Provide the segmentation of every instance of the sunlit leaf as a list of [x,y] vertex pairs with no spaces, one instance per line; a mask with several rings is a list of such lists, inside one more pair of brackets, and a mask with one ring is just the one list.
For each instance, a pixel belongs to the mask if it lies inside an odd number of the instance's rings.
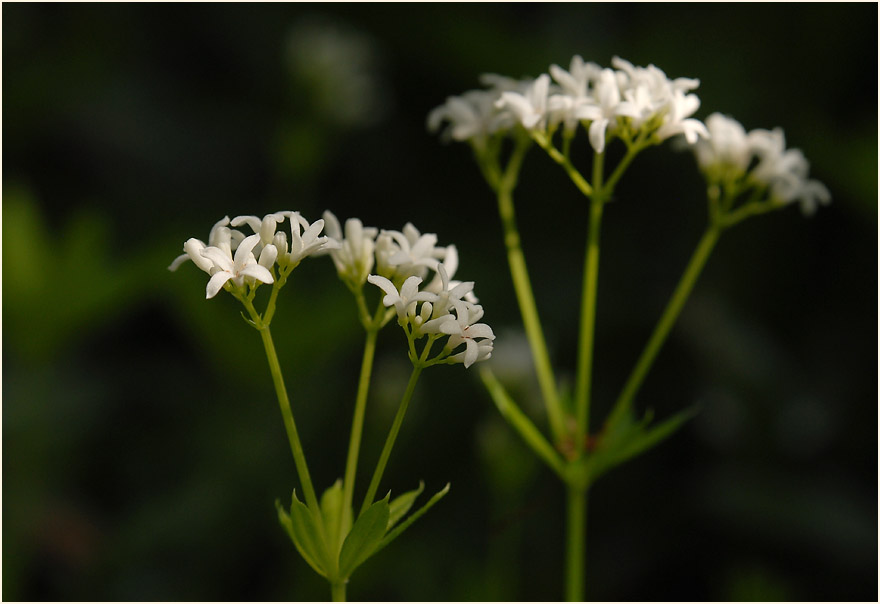
[[390,530],[399,520],[403,518],[412,506],[417,498],[424,489],[424,482],[420,481],[419,487],[416,489],[403,494],[391,501],[390,506],[390,511],[387,530]]
[[448,493],[451,485],[448,483],[443,489],[437,493],[422,507],[411,515],[404,521],[386,535],[373,553],[378,552],[396,538],[414,522],[424,514],[439,500]]
[[387,497],[371,505],[355,522],[342,547],[339,560],[339,570],[341,578],[348,578],[354,570],[375,552],[387,529],[390,512],[390,506]]
[[289,517],[277,501],[276,505],[279,513],[279,519],[288,531],[299,553],[314,570],[323,576],[328,577],[329,566],[328,561],[327,549],[316,521],[313,512],[298,500],[294,491],[292,498],[291,510]]

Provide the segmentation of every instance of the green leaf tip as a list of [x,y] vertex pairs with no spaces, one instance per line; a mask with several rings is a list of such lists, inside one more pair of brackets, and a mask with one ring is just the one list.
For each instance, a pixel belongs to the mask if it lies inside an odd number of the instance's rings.
[[389,530],[402,519],[411,508],[415,501],[424,489],[424,482],[421,480],[417,489],[404,493],[390,502],[390,511],[387,530]]
[[436,503],[449,492],[452,483],[447,483],[445,487],[434,495],[427,503],[386,534],[374,552],[375,553],[382,549],[395,539],[414,522],[427,512]]
[[[326,578],[331,567],[323,534],[323,527],[319,526],[316,520],[316,514],[304,504],[298,500],[294,488],[293,492],[289,518],[290,528],[289,532],[296,548],[305,561],[317,572]],[[277,509],[282,510],[279,502]],[[283,519],[282,524],[287,525]]]

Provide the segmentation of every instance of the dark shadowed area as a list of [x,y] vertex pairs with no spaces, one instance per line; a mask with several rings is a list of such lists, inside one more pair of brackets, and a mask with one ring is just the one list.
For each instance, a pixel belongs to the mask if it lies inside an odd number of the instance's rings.
[[[578,55],[607,67],[613,55],[701,81],[699,119],[720,110],[751,128],[784,127],[788,146],[801,148],[834,201],[807,219],[795,207],[750,220],[723,237],[636,401],[662,418],[697,403],[701,413],[670,440],[598,481],[589,498],[586,591],[590,600],[876,600],[878,580],[877,421],[877,6],[873,4],[574,4],[3,4],[2,591],[3,600],[325,600],[327,584],[304,563],[277,522],[274,500],[287,500],[297,480],[260,341],[228,294],[204,300],[206,276],[189,263],[173,274],[166,269],[189,237],[203,238],[220,217],[296,209],[313,222],[327,209],[381,228],[399,229],[408,221],[460,250],[459,278],[472,281],[498,338],[492,365],[524,397],[536,389],[508,271],[494,199],[464,144],[445,144],[426,130],[426,115],[449,96],[477,86],[480,73],[533,77]],[[564,489],[500,417],[473,370],[455,364],[425,371],[381,486],[400,494],[425,480],[427,493],[452,483],[451,493],[392,545],[357,570],[347,591],[350,600],[557,600],[563,597]],[[704,187],[692,157],[667,143],[638,157],[604,214],[597,320],[593,423],[599,425],[641,349],[706,223]],[[353,301],[327,258],[310,258],[297,269],[281,297],[273,330],[313,478],[321,491],[342,476],[363,340]],[[537,148],[526,159],[516,197],[520,232],[553,357],[569,384],[574,374],[587,205],[558,167]],[[409,374],[405,338],[393,323],[380,336],[358,481],[362,495]],[[536,400],[523,403],[541,427],[547,426]]]

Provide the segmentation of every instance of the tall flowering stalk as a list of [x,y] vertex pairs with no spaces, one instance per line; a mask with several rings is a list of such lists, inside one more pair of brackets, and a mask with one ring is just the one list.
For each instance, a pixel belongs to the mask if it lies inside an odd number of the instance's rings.
[[[449,491],[448,484],[418,510],[406,517],[425,484],[392,500],[389,493],[376,502],[376,494],[421,372],[434,365],[461,363],[468,367],[491,356],[495,334],[488,325],[479,322],[484,313],[473,293],[474,283],[451,280],[459,265],[456,246],[438,247],[435,234],[422,234],[409,222],[400,232],[366,227],[356,218],[347,220],[343,229],[334,215],[327,211],[323,219],[310,223],[297,212],[285,211],[263,216],[225,217],[212,227],[207,242],[192,238],[184,243],[184,252],[168,268],[173,271],[189,260],[209,275],[205,298],[211,299],[224,289],[245,307],[245,320],[260,332],[305,502],[299,500],[294,489],[289,511],[276,502],[279,519],[303,559],[329,582],[334,601],[345,601],[347,581],[357,567],[392,541]],[[294,269],[307,257],[330,254],[338,275],[354,296],[357,310],[366,335],[344,476],[323,492],[319,500],[311,478],[270,329],[279,293]],[[358,513],[353,509],[354,489],[366,407],[378,332],[395,317],[404,332],[413,370]],[[272,287],[262,313],[255,306],[257,290],[265,284]],[[378,294],[380,299],[371,313],[367,299]],[[249,235],[237,229],[246,226],[254,233]],[[289,232],[280,227],[287,220]]]
[[[441,132],[441,138],[469,143],[484,178],[496,196],[510,271],[550,427],[549,438],[536,427],[488,369],[482,371],[483,380],[497,408],[528,444],[564,483],[568,492],[565,597],[572,602],[584,599],[584,582],[587,496],[591,485],[606,471],[663,441],[693,414],[689,409],[653,425],[650,411],[638,419],[633,408],[634,399],[722,232],[747,218],[799,202],[807,215],[831,199],[826,187],[808,177],[808,165],[801,151],[786,149],[782,130],[746,132],[734,119],[714,114],[704,123],[693,117],[701,104],[694,92],[700,81],[690,78],[670,78],[656,66],[641,67],[615,56],[610,69],[574,56],[567,70],[555,64],[537,78],[517,80],[493,74],[481,76],[482,88],[451,97],[427,116],[428,129]],[[622,389],[610,413],[597,433],[589,433],[594,339],[603,208],[638,154],[673,137],[692,149],[707,183],[708,225],[664,311]],[[535,144],[560,167],[589,204],[589,221],[586,228],[575,389],[571,402],[561,396],[531,286],[516,221],[513,196],[524,157]],[[576,136],[586,134],[593,151],[591,171],[584,173],[571,159],[571,145]],[[622,144],[626,152],[616,165],[606,165],[606,151],[611,144]]]

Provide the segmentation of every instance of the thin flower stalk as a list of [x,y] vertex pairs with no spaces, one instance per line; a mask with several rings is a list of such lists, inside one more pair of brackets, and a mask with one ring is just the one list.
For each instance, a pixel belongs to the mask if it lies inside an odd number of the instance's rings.
[[555,378],[547,346],[530,281],[516,221],[513,194],[524,157],[528,147],[528,142],[521,139],[517,144],[505,170],[496,192],[510,272],[528,341],[531,349],[536,372],[546,408],[551,429],[556,439],[561,440],[565,432],[564,416],[560,401]]

